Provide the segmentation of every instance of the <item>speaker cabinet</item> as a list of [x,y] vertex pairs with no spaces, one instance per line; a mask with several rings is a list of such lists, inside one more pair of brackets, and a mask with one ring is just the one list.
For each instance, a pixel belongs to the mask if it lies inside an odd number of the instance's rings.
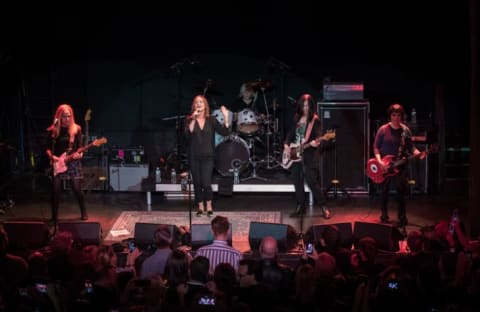
[[[410,192],[417,194],[427,194],[429,185],[429,154],[423,159],[416,158],[410,161],[408,165],[408,176],[410,183]],[[418,150],[423,151],[428,151],[428,144],[422,143],[414,143]]]
[[148,178],[149,174],[149,164],[115,164],[109,166],[109,177],[110,187],[115,191],[142,191],[142,183],[144,179]]
[[[83,178],[81,182],[81,189],[87,191],[91,190],[100,191],[104,191],[105,189],[106,182],[107,176],[106,178],[107,172],[100,166],[87,166],[83,165],[82,168],[83,174]],[[63,188],[66,190],[71,190],[71,185],[69,181],[63,179]]]
[[294,247],[298,239],[298,235],[291,225],[283,224],[269,223],[255,222],[251,222],[249,230],[249,239],[250,249],[255,252],[257,252],[259,248],[261,242],[264,237],[268,236],[272,236],[277,240],[279,252],[286,252]]
[[99,245],[101,241],[102,235],[102,231],[101,226],[99,222],[58,222],[58,231],[67,231],[72,233],[75,246],[76,245],[84,246],[87,245]]
[[9,248],[14,249],[35,249],[40,248],[44,246],[48,243],[50,235],[49,231],[48,226],[45,222],[35,221],[6,221],[3,223],[3,227],[8,236],[9,242]]
[[332,142],[326,143],[324,148],[320,166],[321,170],[321,183],[323,189],[327,189],[331,185],[331,181],[335,179],[339,180],[340,186],[350,193],[365,194],[369,193],[369,185],[365,170],[368,159],[370,146],[369,133],[369,101],[361,101],[357,102],[317,102],[317,111],[321,119],[323,133],[333,128],[336,132],[336,139]]
[[[191,224],[191,246],[194,251],[201,247],[205,245],[211,244],[213,241],[213,233],[211,227],[211,224]],[[232,236],[233,230],[231,222],[230,227],[229,235],[227,241],[228,245],[232,246]]]
[[136,223],[134,229],[134,240],[136,245],[141,249],[146,249],[154,244],[154,234],[157,229],[160,225],[167,225],[172,235],[172,244],[174,248],[180,246],[181,242],[181,234],[179,228],[175,225],[166,224],[144,223]]
[[305,234],[305,242],[310,243],[317,244],[324,235],[324,231],[330,227],[334,227],[338,232],[338,238],[337,242],[339,246],[344,248],[351,249],[353,242],[353,232],[352,225],[349,221],[344,223],[324,224],[312,225]]
[[399,251],[398,241],[402,240],[403,236],[397,228],[391,225],[387,224],[383,224],[363,222],[355,222],[354,225],[353,235],[353,239],[354,247],[358,249],[358,243],[361,238],[369,236],[376,240],[378,250],[393,251]]

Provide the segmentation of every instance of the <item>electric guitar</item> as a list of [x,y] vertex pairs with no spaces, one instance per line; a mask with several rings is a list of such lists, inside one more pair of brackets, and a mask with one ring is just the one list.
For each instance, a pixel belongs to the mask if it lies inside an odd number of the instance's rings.
[[[67,155],[65,151],[63,154],[59,156],[57,161],[53,161],[52,165],[53,169],[53,175],[56,176],[59,174],[67,171],[67,162],[73,160],[73,154],[71,154]],[[98,147],[106,143],[107,143],[107,139],[104,137],[97,139],[92,142],[91,143],[76,150],[77,153],[81,153],[94,146]]]
[[[302,152],[307,148],[311,146],[311,142],[303,144],[297,143],[291,143],[289,146],[291,151],[284,150],[282,157],[282,161],[281,166],[285,169],[290,168],[293,163],[302,161],[303,157]],[[327,141],[333,139],[335,139],[336,135],[335,130],[328,130],[325,134],[319,137],[314,140],[315,142],[319,143],[323,140]]]
[[386,177],[395,176],[400,172],[399,167],[405,164],[409,161],[422,155],[426,155],[430,153],[438,152],[438,145],[432,145],[429,149],[418,154],[396,160],[395,161],[396,156],[392,155],[383,156],[382,161],[388,169],[384,170],[383,171],[382,167],[375,157],[368,160],[366,167],[366,174],[375,184],[379,184],[385,181]]

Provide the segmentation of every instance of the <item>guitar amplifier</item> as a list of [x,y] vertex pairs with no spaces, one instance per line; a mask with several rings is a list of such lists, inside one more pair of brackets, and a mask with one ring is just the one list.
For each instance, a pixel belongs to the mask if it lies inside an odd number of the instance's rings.
[[143,181],[149,177],[149,164],[110,164],[109,169],[109,179],[110,187],[115,191],[142,191]]
[[114,163],[119,162],[117,163],[134,164],[141,164],[145,159],[145,154],[144,149],[141,145],[140,147],[117,148],[110,149],[109,157],[110,161]]
[[347,101],[364,100],[364,87],[363,83],[347,82],[330,82],[328,83],[324,83],[323,88],[323,101]]

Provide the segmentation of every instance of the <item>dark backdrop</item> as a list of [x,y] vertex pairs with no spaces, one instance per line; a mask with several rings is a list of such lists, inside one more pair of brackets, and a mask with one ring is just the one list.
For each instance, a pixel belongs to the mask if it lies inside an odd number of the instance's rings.
[[144,146],[148,162],[154,163],[162,155],[172,150],[176,144],[175,121],[163,119],[188,113],[192,98],[209,78],[214,81],[213,104],[230,104],[237,95],[241,83],[258,78],[273,80],[274,89],[267,92],[267,103],[278,98],[286,125],[290,121],[293,108],[287,97],[296,98],[306,91],[321,99],[322,83],[326,78],[336,81],[363,81],[366,95],[370,102],[370,121],[385,120],[385,108],[394,101],[403,103],[408,111],[416,107],[418,119],[435,119],[434,86],[440,86],[443,90],[448,129],[452,140],[468,142],[466,120],[468,112],[468,14],[465,0],[447,5],[408,1],[386,7],[370,4],[332,3],[283,5],[267,1],[262,3],[236,2],[220,5],[178,3],[167,7],[153,8],[127,7],[128,14],[115,14],[113,9],[106,14],[96,8],[68,11],[62,14],[33,14],[24,10],[7,13],[1,19],[2,44],[0,48],[1,140],[8,143],[20,157],[20,164],[31,165],[31,159],[43,154],[44,129],[50,124],[55,107],[62,102],[71,103],[75,108],[77,120],[82,126],[86,109],[91,108],[90,134],[108,136],[110,146]]

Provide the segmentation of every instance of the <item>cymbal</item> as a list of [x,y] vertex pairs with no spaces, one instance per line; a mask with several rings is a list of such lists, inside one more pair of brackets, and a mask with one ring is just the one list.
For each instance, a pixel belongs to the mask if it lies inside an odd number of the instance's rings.
[[256,80],[247,82],[246,85],[256,91],[261,90],[259,89],[269,90],[273,89],[273,83],[269,80],[258,79]]

